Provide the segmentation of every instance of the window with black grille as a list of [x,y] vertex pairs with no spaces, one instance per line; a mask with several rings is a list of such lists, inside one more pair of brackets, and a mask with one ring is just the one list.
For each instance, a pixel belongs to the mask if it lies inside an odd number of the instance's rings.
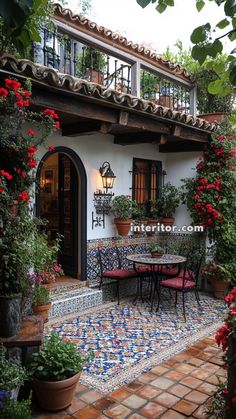
[[144,208],[146,216],[149,216],[150,206],[150,199],[157,199],[160,195],[160,190],[162,182],[162,162],[160,161],[135,158],[133,160],[133,171],[132,198],[139,204]]

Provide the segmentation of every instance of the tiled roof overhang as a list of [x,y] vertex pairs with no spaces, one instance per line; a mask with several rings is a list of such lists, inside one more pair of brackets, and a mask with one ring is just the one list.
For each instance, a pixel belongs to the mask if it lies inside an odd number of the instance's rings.
[[115,90],[107,88],[97,84],[65,74],[60,73],[54,69],[34,63],[26,59],[16,59],[13,55],[5,54],[0,57],[0,72],[3,70],[8,73],[25,77],[29,77],[36,81],[40,82],[48,86],[52,86],[60,89],[66,92],[70,92],[81,97],[98,99],[104,103],[118,105],[126,110],[140,111],[147,115],[155,116],[167,122],[174,122],[209,132],[216,131],[217,129],[216,125],[208,122],[204,120],[182,112],[172,110],[168,108],[157,105],[153,102],[142,99],[125,93],[121,93]]
[[93,22],[86,18],[74,13],[69,9],[65,9],[59,4],[54,4],[54,15],[55,19],[74,27],[79,31],[89,34],[96,38],[104,41],[109,44],[129,53],[133,54],[159,68],[161,68],[170,73],[177,75],[181,78],[194,83],[193,77],[184,69],[177,64],[176,64],[164,59],[151,50],[127,40],[127,38]]

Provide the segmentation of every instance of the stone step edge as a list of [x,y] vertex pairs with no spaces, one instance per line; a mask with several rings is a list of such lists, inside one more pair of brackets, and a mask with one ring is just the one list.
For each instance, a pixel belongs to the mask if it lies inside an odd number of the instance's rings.
[[73,300],[73,299],[86,298],[86,296],[90,296],[94,294],[101,293],[103,292],[100,290],[92,290],[92,291],[87,293],[79,294],[73,296],[69,296],[64,298],[52,300],[51,303],[52,305],[66,301]]

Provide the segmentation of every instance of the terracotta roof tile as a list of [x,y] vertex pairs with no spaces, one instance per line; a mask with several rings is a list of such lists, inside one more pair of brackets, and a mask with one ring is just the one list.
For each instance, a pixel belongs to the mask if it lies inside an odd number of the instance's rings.
[[138,54],[143,60],[147,59],[152,62],[152,64],[162,68],[187,80],[193,82],[193,78],[191,74],[186,70],[179,65],[171,62],[158,55],[151,50],[127,40],[127,38],[102,26],[99,26],[97,23],[93,22],[86,18],[81,16],[78,14],[74,14],[70,9],[66,8],[65,9],[59,4],[54,4],[54,11],[55,19],[64,20],[68,25],[74,24],[79,30],[89,32],[94,36],[98,36],[106,41],[112,41],[112,45],[116,44],[117,47],[121,46],[129,52],[134,52]]
[[158,105],[151,101],[149,101],[124,93],[119,92],[94,83],[65,74],[60,73],[56,70],[39,64],[34,63],[26,59],[17,59],[13,56],[8,54],[3,54],[0,58],[0,69],[7,70],[16,74],[22,75],[59,88],[73,93],[82,95],[86,97],[92,97],[115,104],[121,105],[125,108],[137,110],[169,120],[181,122],[187,125],[209,131],[216,131],[217,127],[214,123],[210,123],[202,119]]

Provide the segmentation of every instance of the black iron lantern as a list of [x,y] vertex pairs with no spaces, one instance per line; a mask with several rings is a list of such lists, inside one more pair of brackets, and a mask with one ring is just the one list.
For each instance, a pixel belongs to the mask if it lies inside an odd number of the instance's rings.
[[108,190],[108,189],[112,189],[114,184],[114,181],[116,177],[110,166],[110,163],[106,161],[102,164],[102,165],[99,170],[100,174],[101,174],[103,187],[106,191],[107,194]]

